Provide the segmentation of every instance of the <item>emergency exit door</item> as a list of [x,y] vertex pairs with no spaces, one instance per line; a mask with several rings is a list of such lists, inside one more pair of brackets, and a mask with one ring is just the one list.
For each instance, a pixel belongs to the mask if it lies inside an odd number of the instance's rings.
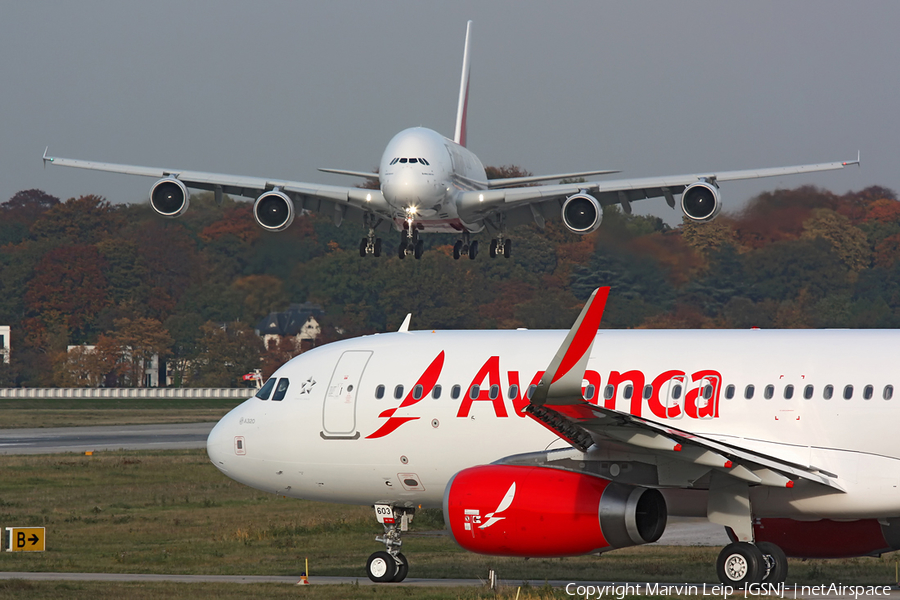
[[361,378],[367,363],[372,355],[372,351],[346,351],[340,358],[327,388],[323,409],[323,428],[322,437],[326,438],[347,439],[357,439],[359,434],[356,428],[356,404]]

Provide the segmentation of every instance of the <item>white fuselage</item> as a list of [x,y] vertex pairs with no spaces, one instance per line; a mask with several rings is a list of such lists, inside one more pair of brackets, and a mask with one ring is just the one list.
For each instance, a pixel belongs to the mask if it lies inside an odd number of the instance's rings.
[[[537,382],[565,337],[566,331],[446,331],[379,334],[338,342],[305,353],[282,366],[271,378],[290,382],[283,400],[250,398],[223,418],[209,436],[208,449],[212,462],[229,477],[259,489],[294,497],[365,505],[384,502],[408,506],[439,507],[449,479],[462,469],[518,454],[570,448],[557,436],[520,412],[528,385]],[[750,450],[834,474],[845,492],[829,491],[805,481],[790,489],[755,487],[751,495],[755,515],[801,518],[900,517],[900,438],[894,430],[900,411],[895,364],[900,333],[892,331],[614,331],[602,330],[597,335],[585,375],[586,394],[594,402]],[[671,514],[705,515],[705,491],[679,491],[682,464],[657,460],[661,487],[671,487]],[[644,460],[637,451],[613,446],[600,452],[609,461]],[[441,394],[414,398],[417,381],[428,391],[436,382]],[[711,384],[716,392],[706,401],[696,389]],[[613,398],[603,399],[603,387],[615,383]],[[752,399],[744,398],[748,385],[755,387]],[[828,385],[833,387],[831,399],[822,397]],[[852,396],[844,400],[846,386],[852,386]],[[678,383],[685,393],[672,393]],[[481,387],[472,400],[470,389]],[[492,385],[500,392],[492,399]]]
[[403,229],[407,219],[412,219],[421,232],[477,232],[484,226],[479,223],[465,223],[460,219],[456,204],[456,192],[487,188],[487,180],[482,163],[472,152],[432,130],[419,127],[404,130],[394,136],[385,149],[379,167],[379,174],[383,196],[392,210],[395,228]]

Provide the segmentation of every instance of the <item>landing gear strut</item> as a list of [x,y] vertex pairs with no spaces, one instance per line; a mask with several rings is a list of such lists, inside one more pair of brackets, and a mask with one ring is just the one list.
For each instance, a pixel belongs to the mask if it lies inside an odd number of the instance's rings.
[[381,255],[382,243],[381,238],[376,237],[374,226],[372,223],[373,218],[367,213],[364,218],[364,222],[368,229],[367,236],[361,240],[359,248],[360,257],[365,257],[370,254],[377,258]]
[[408,574],[409,566],[407,559],[399,550],[402,543],[401,539],[401,532],[408,530],[408,525],[413,519],[414,509],[384,505],[375,505],[376,516],[384,528],[384,535],[375,538],[376,540],[385,544],[386,550],[373,553],[368,559],[366,569],[368,577],[374,582],[399,582],[404,580]]
[[399,259],[404,259],[407,255],[412,254],[417,260],[422,257],[424,250],[424,243],[419,237],[412,217],[407,217],[404,229],[401,233],[401,238],[398,253]]
[[464,230],[462,239],[456,242],[453,249],[453,259],[458,260],[461,256],[465,255],[469,257],[469,259],[474,260],[478,252],[478,240],[469,242],[469,232]]

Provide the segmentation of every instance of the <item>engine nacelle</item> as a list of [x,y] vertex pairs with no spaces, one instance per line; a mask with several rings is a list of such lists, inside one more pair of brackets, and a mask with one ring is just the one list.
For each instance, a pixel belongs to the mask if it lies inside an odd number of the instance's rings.
[[456,474],[445,490],[443,509],[445,521],[457,543],[467,550],[482,554],[527,557],[557,557],[589,554],[656,541],[665,529],[667,514],[665,501],[658,490],[628,486],[590,475],[543,467],[499,465],[485,465],[466,469]]
[[152,209],[161,216],[172,218],[178,217],[185,213],[189,206],[189,194],[187,189],[183,182],[174,177],[167,177],[157,181],[150,190],[150,204]]
[[584,192],[567,197],[562,207],[562,219],[566,227],[574,233],[585,234],[595,231],[600,225],[602,221],[602,209],[597,199]]
[[278,190],[272,190],[261,194],[254,203],[253,208],[254,218],[260,226],[269,231],[275,232],[282,231],[291,225],[295,215],[293,202],[290,197]]
[[756,542],[770,542],[779,546],[788,557],[807,558],[841,558],[863,556],[878,556],[884,553],[900,549],[900,519],[887,519],[883,525],[878,519],[865,519],[850,521],[835,521],[827,519],[815,521],[800,521],[784,518],[763,518],[754,524],[754,537]]
[[708,222],[717,216],[721,209],[721,202],[718,190],[714,184],[707,181],[699,181],[686,187],[681,196],[681,208],[685,216],[694,222]]

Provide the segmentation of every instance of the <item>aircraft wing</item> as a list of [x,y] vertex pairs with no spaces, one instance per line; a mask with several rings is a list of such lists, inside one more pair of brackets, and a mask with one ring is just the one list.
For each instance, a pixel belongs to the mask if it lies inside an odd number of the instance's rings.
[[745,483],[778,487],[793,487],[796,480],[806,480],[839,491],[843,490],[835,475],[808,465],[803,465],[675,428],[661,423],[587,402],[582,398],[581,381],[610,288],[600,288],[594,292],[536,388],[525,411],[531,417],[583,452],[588,452],[596,445],[610,444],[621,445],[641,453],[654,455],[664,461],[685,461],[710,470],[715,469]]
[[375,213],[389,222],[391,218],[389,208],[380,190],[308,183],[295,181],[213,173],[185,170],[127,165],[48,156],[45,149],[43,160],[45,164],[116,173],[161,178],[174,176],[190,188],[255,198],[266,191],[278,188],[292,197],[298,208],[316,211],[336,208],[340,210],[351,207]]
[[482,218],[498,212],[506,212],[524,208],[529,219],[533,213],[528,209],[529,205],[551,208],[558,214],[561,201],[568,196],[583,191],[593,195],[603,205],[622,204],[626,213],[630,213],[630,203],[648,198],[665,197],[671,208],[675,206],[675,195],[681,194],[687,186],[700,181],[719,182],[762,178],[841,169],[847,166],[861,163],[858,156],[856,160],[771,168],[730,171],[714,171],[685,175],[612,180],[470,191],[463,192],[457,197],[461,217],[472,220]]

